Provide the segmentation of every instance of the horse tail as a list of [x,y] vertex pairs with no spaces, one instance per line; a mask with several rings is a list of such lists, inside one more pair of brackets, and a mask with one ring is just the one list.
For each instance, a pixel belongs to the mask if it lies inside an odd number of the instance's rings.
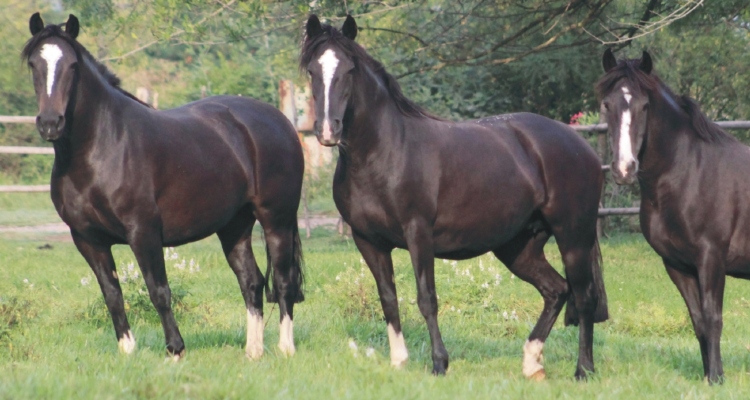
[[594,315],[594,322],[604,322],[609,318],[607,296],[605,289],[602,272],[602,257],[598,238],[596,238],[594,246],[591,253],[591,262],[593,281],[597,304]]
[[[291,295],[295,303],[304,302],[304,294],[303,290],[304,282],[304,263],[298,225],[295,220],[292,233],[293,237],[292,242],[292,263],[289,270],[290,282],[288,289],[294,292]],[[268,242],[265,240],[265,245],[267,261],[267,267],[265,285],[266,298],[269,303],[278,303],[278,288],[274,285],[269,284],[273,281],[274,270],[269,249]]]
[[[602,257],[598,238],[596,238],[594,245],[590,253],[590,263],[592,276],[593,290],[592,296],[596,302],[596,306],[593,317],[595,323],[606,321],[609,317],[608,312],[607,296],[605,290],[602,272]],[[565,325],[578,325],[579,319],[578,312],[575,305],[574,297],[571,292],[567,302],[564,320]]]
[[305,278],[304,269],[304,262],[298,224],[295,222],[293,230],[293,250],[292,279],[295,284],[296,291],[295,304],[304,301],[304,292],[303,290]]

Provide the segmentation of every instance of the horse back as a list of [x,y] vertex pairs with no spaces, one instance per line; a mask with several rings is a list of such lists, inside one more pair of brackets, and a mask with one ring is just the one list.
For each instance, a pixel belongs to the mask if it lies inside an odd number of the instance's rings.
[[545,206],[553,208],[550,212],[566,213],[571,204],[576,204],[576,209],[580,209],[587,213],[596,213],[604,177],[601,168],[601,160],[590,145],[572,128],[560,122],[532,113],[514,113],[485,118],[478,121],[480,125],[490,126],[504,134],[512,133],[520,143],[538,170],[545,189]]
[[[175,114],[189,115],[183,124],[207,125],[202,129],[213,137],[212,141],[221,143],[223,147],[230,150],[234,156],[230,159],[240,164],[250,183],[248,190],[254,195],[262,195],[263,189],[272,184],[277,176],[296,177],[295,182],[288,182],[275,188],[279,190],[285,188],[292,189],[301,185],[302,176],[304,165],[302,151],[297,132],[288,120],[280,111],[268,104],[254,99],[236,96],[215,96],[195,102],[173,110]],[[229,159],[216,160],[221,163],[228,163]]]

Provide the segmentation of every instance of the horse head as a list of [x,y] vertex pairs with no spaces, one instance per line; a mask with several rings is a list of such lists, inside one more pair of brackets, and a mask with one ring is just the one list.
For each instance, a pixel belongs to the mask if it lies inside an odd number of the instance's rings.
[[605,74],[597,86],[601,103],[601,112],[606,119],[613,159],[611,169],[614,180],[619,184],[631,184],[635,182],[639,165],[638,156],[642,147],[646,131],[646,122],[648,117],[649,95],[642,82],[652,73],[652,61],[650,55],[644,51],[641,59],[616,61],[611,49],[606,49],[603,58],[603,65]]
[[305,68],[311,79],[312,92],[315,103],[315,116],[314,131],[320,143],[326,146],[334,146],[340,142],[343,129],[343,119],[349,105],[354,85],[353,71],[355,70],[355,62],[352,56],[345,48],[340,45],[340,41],[353,41],[357,34],[357,26],[354,18],[348,15],[340,31],[328,26],[323,26],[316,15],[310,15],[306,25],[305,47],[307,54],[303,51],[302,63],[301,68]]
[[79,31],[79,23],[77,18],[71,14],[63,29],[56,25],[45,26],[39,13],[35,13],[30,18],[29,25],[32,36],[24,49],[23,54],[32,73],[35,91],[39,108],[39,112],[36,118],[36,126],[42,138],[48,141],[54,141],[61,138],[66,130],[66,116],[78,76],[78,55],[72,44],[75,40]]

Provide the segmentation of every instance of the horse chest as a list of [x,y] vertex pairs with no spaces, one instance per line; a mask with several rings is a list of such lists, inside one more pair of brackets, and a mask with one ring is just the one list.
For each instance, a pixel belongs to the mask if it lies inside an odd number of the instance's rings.
[[82,234],[92,231],[99,232],[104,231],[111,235],[124,238],[124,229],[120,220],[116,215],[109,198],[102,189],[96,186],[87,186],[83,187],[77,186],[70,181],[60,180],[52,184],[52,194],[53,202],[62,220],[73,229]]
[[402,245],[404,241],[401,226],[396,215],[396,208],[391,203],[391,198],[386,190],[373,190],[373,186],[355,186],[347,182],[338,185],[334,184],[334,201],[343,218],[355,231],[360,233],[369,232],[375,235],[380,239],[386,239],[396,245]]

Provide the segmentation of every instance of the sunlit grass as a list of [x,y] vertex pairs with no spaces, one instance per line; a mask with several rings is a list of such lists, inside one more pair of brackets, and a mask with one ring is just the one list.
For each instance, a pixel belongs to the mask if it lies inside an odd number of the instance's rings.
[[[522,346],[542,305],[537,290],[511,275],[500,263],[488,255],[457,263],[435,260],[442,333],[452,361],[447,377],[431,377],[429,336],[415,302],[416,294],[412,269],[406,251],[393,252],[401,313],[410,359],[404,371],[393,370],[389,364],[387,337],[373,280],[351,240],[342,239],[325,229],[316,229],[312,239],[303,242],[307,264],[307,300],[295,308],[296,355],[288,360],[275,351],[278,338],[278,308],[266,304],[266,355],[259,361],[249,361],[244,357],[245,313],[239,288],[215,237],[176,249],[177,256],[166,261],[173,288],[183,293],[176,303],[177,318],[188,349],[186,360],[177,364],[164,361],[164,336],[155,311],[149,305],[140,277],[123,284],[138,349],[132,356],[120,356],[95,278],[72,244],[58,237],[3,235],[0,244],[0,398],[383,398],[724,398],[749,397],[748,362],[750,343],[746,282],[731,280],[727,283],[723,352],[727,383],[721,387],[709,387],[703,382],[700,356],[683,303],[656,256],[639,235],[620,236],[602,243],[611,320],[596,327],[595,360],[598,373],[585,384],[572,379],[577,355],[577,328],[566,328],[558,321],[545,347],[546,383],[526,382],[521,373]],[[118,269],[125,271],[135,258],[126,246],[115,247]],[[559,269],[560,258],[553,244],[546,249],[550,260]],[[265,271],[262,243],[258,240],[255,252]],[[37,248],[49,242],[53,249]]]

